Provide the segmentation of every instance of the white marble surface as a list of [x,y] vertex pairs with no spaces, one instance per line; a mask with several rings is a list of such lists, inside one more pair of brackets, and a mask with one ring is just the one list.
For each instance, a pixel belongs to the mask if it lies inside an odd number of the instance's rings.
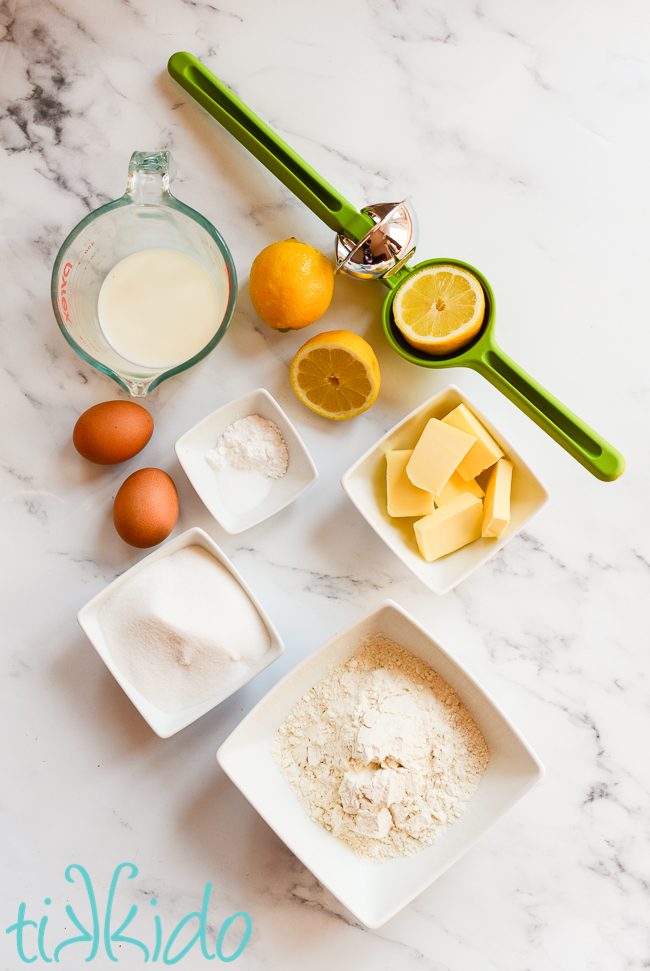
[[[101,908],[116,864],[133,861],[140,873],[120,894],[120,914],[155,893],[165,932],[201,903],[205,882],[213,882],[209,921],[213,937],[224,918],[243,909],[251,915],[254,935],[234,967],[324,971],[556,971],[641,969],[650,963],[648,813],[648,423],[650,416],[648,353],[650,10],[641,0],[478,0],[333,0],[325,6],[290,0],[101,0],[8,0],[2,6],[1,352],[3,596],[0,953],[2,969],[21,967],[11,926],[23,901],[30,919],[49,914],[45,951],[76,931],[63,912],[67,901],[88,921],[81,888],[63,879],[69,863],[89,870]],[[215,765],[215,749],[261,695],[310,650],[389,595],[444,642],[500,702],[546,764],[547,777],[507,818],[416,901],[375,933],[358,925],[276,838]],[[413,195],[423,225],[419,256],[458,256],[482,269],[497,292],[499,338],[505,350],[623,452],[629,468],[616,484],[598,482],[477,375],[465,370],[430,373],[401,361],[389,348],[380,330],[381,287],[338,278],[333,306],[307,334],[276,335],[256,318],[245,285],[252,258],[269,242],[293,235],[331,253],[332,234],[166,76],[166,60],[176,49],[193,51],[357,206]],[[131,151],[169,147],[180,171],[173,191],[219,226],[233,252],[242,287],[232,327],[212,357],[148,398],[157,429],[145,453],[115,470],[91,467],[73,451],[70,431],[83,409],[122,392],[75,356],[57,330],[49,302],[50,267],[64,235],[91,209],[122,194]],[[168,470],[178,485],[183,510],[175,533],[195,524],[207,529],[251,584],[287,642],[284,658],[219,708],[169,741],[155,737],[105,669],[74,620],[78,607],[143,554],[125,546],[112,531],[110,501],[125,475],[146,463]],[[441,599],[429,594],[382,545],[339,488],[340,475],[382,432],[449,380],[459,383],[514,443],[551,491],[551,501],[531,525],[473,577]],[[175,461],[172,444],[183,431],[217,406],[258,386],[267,387],[294,421],[321,471],[317,485],[291,507],[241,536],[228,536],[210,519]],[[351,328],[371,340],[383,369],[381,396],[367,415],[340,426],[303,409],[288,385],[288,364],[307,335],[335,327]],[[61,952],[61,967],[83,967],[89,945],[74,945]],[[153,918],[141,908],[130,930],[152,944]],[[143,952],[128,943],[119,950],[121,967],[141,967]],[[204,967],[198,945],[180,966]],[[35,953],[35,931],[26,932],[27,956]],[[94,965],[110,966],[102,948]]]

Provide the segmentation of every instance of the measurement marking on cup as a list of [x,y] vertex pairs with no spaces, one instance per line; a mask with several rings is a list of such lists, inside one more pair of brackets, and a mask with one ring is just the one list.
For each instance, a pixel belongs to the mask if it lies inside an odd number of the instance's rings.
[[66,300],[67,290],[67,279],[70,273],[73,268],[73,264],[67,262],[64,267],[61,282],[61,290],[60,294],[61,298],[61,307],[63,311],[63,314],[67,323],[71,323],[68,311],[67,298]]

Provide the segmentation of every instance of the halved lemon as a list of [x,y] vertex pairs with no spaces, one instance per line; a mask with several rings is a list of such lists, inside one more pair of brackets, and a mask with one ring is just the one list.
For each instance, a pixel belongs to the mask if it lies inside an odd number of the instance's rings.
[[474,338],[481,328],[485,312],[485,297],[480,282],[473,274],[456,265],[435,265],[426,267],[410,276],[399,289],[393,304],[393,312],[396,325],[408,342],[415,347],[433,355],[451,354]]
[[351,418],[367,410],[376,399],[380,384],[380,375],[378,362],[372,347],[363,338],[349,331],[341,330],[322,333],[312,338],[303,345],[293,358],[290,370],[291,385],[298,398],[313,411],[322,416],[338,420]]

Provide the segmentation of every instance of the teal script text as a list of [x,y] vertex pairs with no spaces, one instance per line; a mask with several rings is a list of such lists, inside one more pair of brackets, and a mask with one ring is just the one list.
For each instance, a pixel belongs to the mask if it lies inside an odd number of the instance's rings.
[[[177,964],[192,951],[195,958],[200,954],[207,961],[233,962],[241,955],[251,936],[252,922],[249,914],[241,910],[224,920],[214,943],[208,941],[208,910],[212,885],[206,882],[201,908],[184,916],[168,935],[164,935],[160,915],[153,913],[153,933],[145,940],[124,934],[138,913],[138,906],[132,905],[125,916],[116,916],[115,895],[122,872],[129,881],[138,875],[138,869],[133,863],[120,863],[113,873],[106,905],[101,920],[93,885],[87,870],[78,864],[71,864],[65,871],[66,882],[81,884],[90,915],[83,924],[70,904],[66,905],[65,912],[79,933],[56,943],[49,941],[47,933],[48,915],[34,921],[28,916],[26,902],[19,903],[17,920],[5,929],[7,935],[15,935],[15,943],[18,956],[22,962],[31,964],[39,960],[46,963],[58,963],[65,948],[85,946],[88,952],[85,961],[90,962],[100,954],[117,963],[120,957],[114,952],[125,944],[140,951],[143,963],[158,962],[167,965]],[[237,946],[225,954],[225,935],[234,927],[229,937],[230,943],[241,932]],[[188,924],[195,933],[180,946],[179,937],[186,938]],[[149,904],[157,906],[157,899],[151,896]],[[44,903],[49,907],[53,901],[46,896]]]

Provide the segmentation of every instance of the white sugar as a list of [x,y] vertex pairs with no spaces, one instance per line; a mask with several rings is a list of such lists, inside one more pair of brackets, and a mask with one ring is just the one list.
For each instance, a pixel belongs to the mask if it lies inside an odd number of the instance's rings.
[[237,681],[259,662],[270,647],[270,635],[251,600],[236,579],[213,555],[201,547],[194,545],[182,549],[147,566],[117,588],[101,608],[98,619],[110,653],[123,674],[142,695],[164,712],[173,713],[193,706],[214,696]]

